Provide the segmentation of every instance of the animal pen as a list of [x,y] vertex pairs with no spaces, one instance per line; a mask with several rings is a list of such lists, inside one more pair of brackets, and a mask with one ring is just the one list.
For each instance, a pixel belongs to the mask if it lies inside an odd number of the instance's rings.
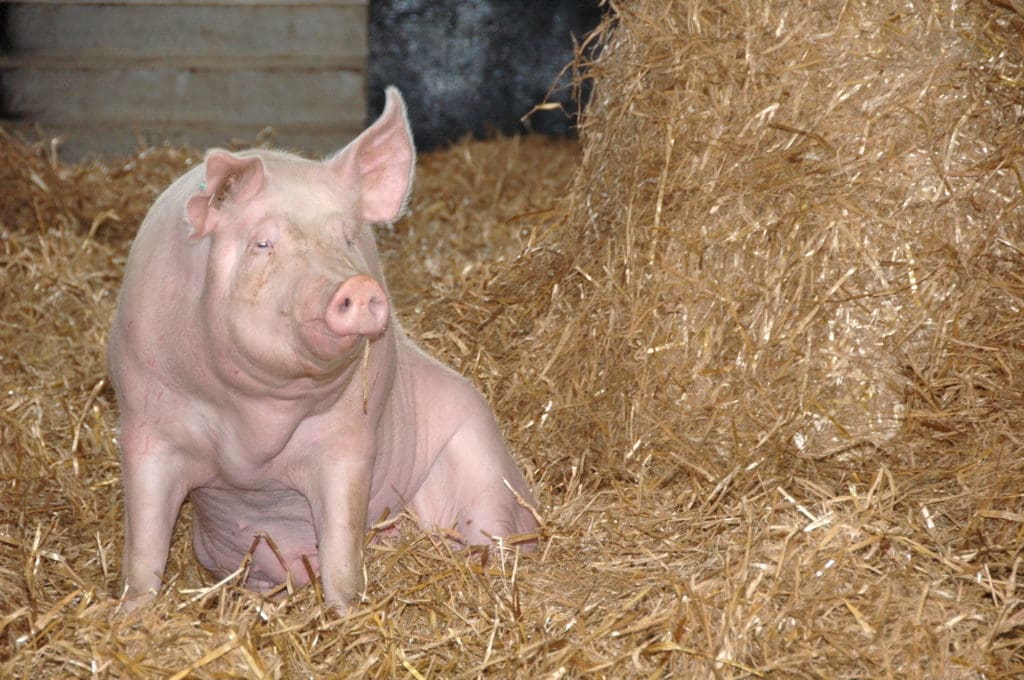
[[408,333],[476,383],[493,406],[507,442],[539,499],[540,544],[536,552],[462,551],[406,522],[398,536],[366,537],[366,600],[343,617],[325,608],[315,585],[268,598],[203,574],[191,552],[187,503],[176,532],[163,592],[149,609],[120,615],[117,595],[122,529],[115,404],[102,356],[128,245],[150,202],[202,152],[179,146],[146,147],[126,159],[65,163],[54,145],[0,136],[0,677],[188,678],[403,677],[1013,678],[1024,674],[1024,604],[1019,589],[1024,542],[1024,8],[1015,0],[749,1],[614,1],[575,67],[594,89],[576,141],[526,137],[468,140],[420,157],[411,211],[378,237],[395,306]]

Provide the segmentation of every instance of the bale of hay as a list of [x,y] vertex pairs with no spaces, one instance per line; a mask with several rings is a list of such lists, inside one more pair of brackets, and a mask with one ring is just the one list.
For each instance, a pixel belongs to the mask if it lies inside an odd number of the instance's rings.
[[[585,156],[574,185],[567,227],[554,238],[575,254],[566,307],[581,311],[575,336],[608,362],[601,370],[605,383],[629,387],[599,395],[636,426],[617,445],[623,454],[670,440],[754,461],[770,449],[813,458],[882,448],[906,423],[908,399],[927,389],[948,354],[963,346],[963,321],[988,283],[977,270],[1018,260],[1022,239],[1022,97],[1021,16],[989,3],[827,3],[661,2],[612,3],[615,14],[598,37],[602,54],[588,71],[596,90],[582,129]],[[562,380],[577,374],[569,361]]]

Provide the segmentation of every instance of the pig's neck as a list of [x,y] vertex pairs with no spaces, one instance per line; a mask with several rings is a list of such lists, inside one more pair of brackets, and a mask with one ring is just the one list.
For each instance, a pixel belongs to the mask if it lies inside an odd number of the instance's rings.
[[207,398],[222,410],[228,436],[253,463],[272,458],[285,448],[300,425],[307,420],[331,413],[361,413],[374,422],[379,419],[384,401],[394,381],[397,347],[396,324],[391,324],[387,332],[370,343],[368,355],[358,352],[354,359],[333,375],[269,381],[230,364],[222,364],[212,370],[219,374],[208,387]]

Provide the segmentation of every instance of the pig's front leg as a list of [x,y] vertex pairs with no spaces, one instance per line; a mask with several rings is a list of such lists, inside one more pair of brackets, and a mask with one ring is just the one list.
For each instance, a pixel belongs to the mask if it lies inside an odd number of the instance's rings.
[[324,597],[327,604],[343,612],[360,599],[364,591],[363,561],[362,548],[366,530],[366,519],[372,472],[372,449],[363,454],[354,455],[341,455],[329,453],[305,466],[301,474],[301,487],[310,507],[317,541],[319,569]]
[[122,436],[122,469],[125,509],[125,534],[122,567],[122,594],[125,599],[124,609],[132,610],[153,599],[160,590],[176,518],[189,489],[185,474],[184,456],[171,448],[157,444],[147,435],[138,432],[135,436]]

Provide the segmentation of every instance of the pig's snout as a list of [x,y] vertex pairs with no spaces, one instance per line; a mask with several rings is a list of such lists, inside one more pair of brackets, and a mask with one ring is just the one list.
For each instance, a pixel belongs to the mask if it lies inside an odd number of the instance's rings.
[[341,336],[361,335],[376,336],[385,330],[389,315],[389,303],[383,287],[370,276],[361,274],[352,277],[343,282],[332,296],[325,314],[325,320],[328,327],[335,334]]

